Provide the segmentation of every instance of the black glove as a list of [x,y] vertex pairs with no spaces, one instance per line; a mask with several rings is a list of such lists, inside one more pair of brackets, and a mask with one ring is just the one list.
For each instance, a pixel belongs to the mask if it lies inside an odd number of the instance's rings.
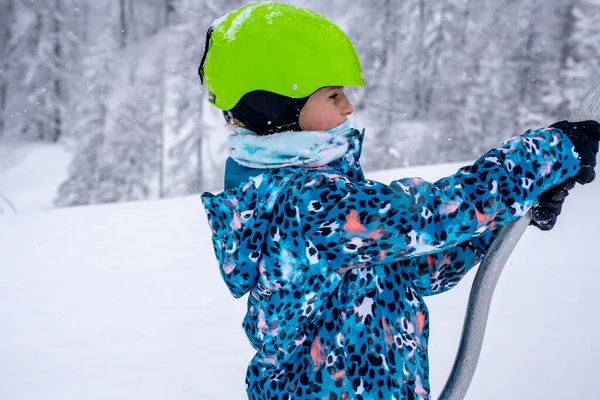
[[560,121],[550,126],[550,128],[558,128],[566,135],[573,144],[577,153],[579,154],[580,164],[580,169],[578,173],[574,178],[577,183],[584,184],[592,182],[595,178],[596,156],[599,148],[600,134],[600,123],[592,120],[577,122]]
[[565,199],[569,194],[569,190],[573,189],[576,183],[584,184],[592,182],[595,178],[596,156],[599,148],[600,134],[600,123],[591,120],[587,121],[575,122],[561,121],[549,126],[552,128],[558,128],[571,140],[580,159],[580,170],[576,176],[549,190],[543,193],[532,208],[531,212],[532,220],[530,224],[535,226],[541,230],[546,231],[550,230],[555,226],[557,218],[561,213],[563,204]]
[[570,179],[551,189],[541,194],[539,198],[532,208],[531,213],[532,219],[530,223],[543,231],[551,230],[554,226],[558,217],[561,213],[564,200],[569,195],[569,191],[574,187],[576,183],[574,179]]

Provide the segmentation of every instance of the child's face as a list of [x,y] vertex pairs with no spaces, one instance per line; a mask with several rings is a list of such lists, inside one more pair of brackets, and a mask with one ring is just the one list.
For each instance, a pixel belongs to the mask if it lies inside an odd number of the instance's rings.
[[353,113],[354,107],[344,93],[344,87],[329,87],[321,88],[310,96],[307,102],[301,110],[299,118],[299,125],[302,130],[311,131],[322,131],[331,129],[344,122],[349,115]]

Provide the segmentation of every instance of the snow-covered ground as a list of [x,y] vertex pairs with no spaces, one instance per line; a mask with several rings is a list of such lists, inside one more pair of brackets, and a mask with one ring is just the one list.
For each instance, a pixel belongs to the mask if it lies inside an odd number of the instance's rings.
[[[240,326],[245,309],[245,300],[233,300],[220,278],[199,196],[185,198],[25,213],[0,217],[0,400],[240,399],[244,398],[244,377],[246,365],[253,353]],[[596,213],[600,183],[585,187],[578,187],[568,199],[556,229],[546,234],[530,228],[514,252],[497,287],[480,363],[467,399],[600,399],[600,322],[596,320],[600,298],[597,287],[600,277],[596,251],[600,237],[600,214]],[[466,302],[474,271],[456,288],[443,295],[427,298],[431,313],[431,380],[436,398],[452,365],[460,333]],[[368,176],[386,183],[395,178],[416,175],[432,180],[455,171],[457,164],[381,172]],[[0,183],[25,211],[30,200],[20,200],[7,184],[7,174],[0,174]]]
[[15,138],[1,138],[0,143],[0,214],[17,212],[22,213],[49,209],[53,208],[53,201],[60,183],[65,179],[69,160],[69,154],[62,146],[45,142]]

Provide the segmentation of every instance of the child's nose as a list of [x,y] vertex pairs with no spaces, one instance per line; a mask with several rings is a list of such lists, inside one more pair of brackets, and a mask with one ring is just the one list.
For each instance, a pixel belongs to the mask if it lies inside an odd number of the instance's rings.
[[353,113],[354,111],[354,107],[352,103],[346,98],[346,100],[343,106],[342,111],[343,116],[347,116]]

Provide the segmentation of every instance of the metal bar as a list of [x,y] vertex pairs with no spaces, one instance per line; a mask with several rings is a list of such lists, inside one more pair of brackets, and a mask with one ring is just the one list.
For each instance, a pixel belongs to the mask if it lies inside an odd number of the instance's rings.
[[494,289],[507,260],[531,221],[531,217],[529,213],[527,215],[503,228],[487,253],[479,268],[471,290],[457,356],[449,378],[439,398],[441,400],[456,400],[463,399],[467,392],[475,372],[481,351],[490,307]]

